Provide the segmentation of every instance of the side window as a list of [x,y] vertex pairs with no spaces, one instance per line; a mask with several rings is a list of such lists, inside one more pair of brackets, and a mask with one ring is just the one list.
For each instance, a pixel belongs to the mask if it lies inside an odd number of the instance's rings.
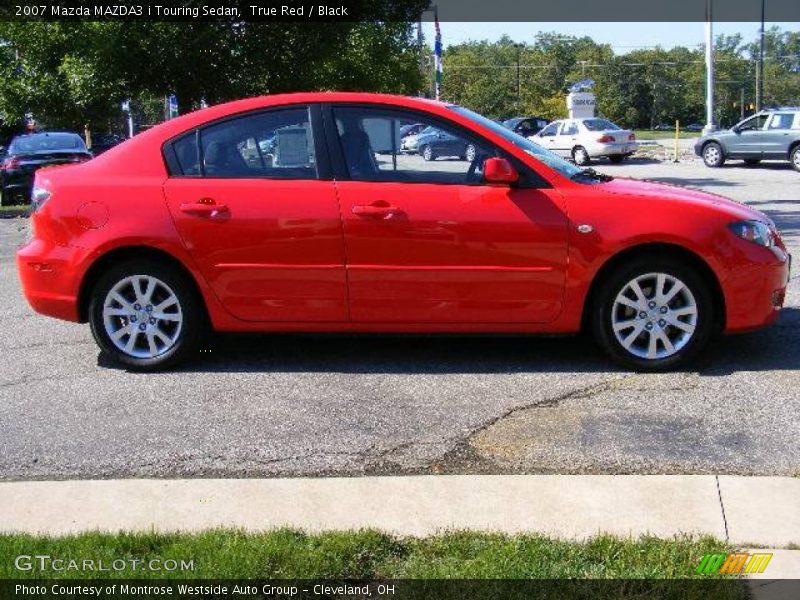
[[794,115],[790,113],[785,113],[783,114],[774,114],[768,126],[768,129],[791,129],[794,118]]
[[197,141],[197,132],[193,132],[173,143],[173,146],[181,172],[184,176],[195,177],[201,174]]
[[740,127],[740,131],[749,131],[762,130],[769,116],[770,115],[758,115],[753,117],[742,123]]
[[172,144],[180,169],[184,176],[203,176],[207,178],[250,178],[317,179],[317,169],[308,107],[261,112],[231,119],[205,127],[196,135],[187,135]]
[[570,123],[564,125],[561,132],[561,135],[568,135],[573,136],[578,135],[578,129],[576,123]]
[[551,137],[555,136],[558,130],[560,123],[553,123],[543,129],[540,133],[540,137]]
[[[354,180],[452,184],[479,184],[482,180],[484,159],[494,154],[493,149],[470,138],[465,137],[456,130],[440,124],[400,112],[375,108],[335,107],[333,111],[341,148],[350,177]],[[407,140],[401,143],[400,127],[410,119],[424,126],[411,144]]]

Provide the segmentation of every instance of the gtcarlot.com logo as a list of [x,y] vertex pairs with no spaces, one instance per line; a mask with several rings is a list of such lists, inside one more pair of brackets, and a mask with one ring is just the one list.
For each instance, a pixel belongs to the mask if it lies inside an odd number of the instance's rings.
[[194,571],[194,560],[185,560],[154,558],[145,559],[141,558],[123,558],[111,560],[75,558],[60,558],[47,555],[18,555],[15,560],[15,568],[20,571],[42,571],[67,572],[71,571],[82,572],[112,572],[135,571]]
[[763,573],[772,558],[773,553],[757,553],[737,552],[728,554],[724,553],[708,553],[703,556],[696,570],[697,574],[748,574]]

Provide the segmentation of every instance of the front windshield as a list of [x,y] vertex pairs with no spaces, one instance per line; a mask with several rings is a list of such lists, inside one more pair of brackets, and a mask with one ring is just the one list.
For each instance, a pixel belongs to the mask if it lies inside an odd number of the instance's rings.
[[477,113],[456,105],[449,105],[450,109],[485,127],[520,148],[534,158],[568,178],[573,178],[578,174],[583,172],[581,168],[563,159],[546,149],[534,143],[504,126]]

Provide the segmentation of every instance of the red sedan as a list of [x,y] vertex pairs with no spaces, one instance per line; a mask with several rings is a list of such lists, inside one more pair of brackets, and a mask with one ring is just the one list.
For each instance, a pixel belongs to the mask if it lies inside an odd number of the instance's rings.
[[[254,98],[207,108],[164,123],[83,164],[39,170],[33,192],[32,239],[17,251],[18,269],[26,297],[34,310],[53,317],[88,323],[102,351],[129,368],[145,370],[167,367],[196,353],[203,331],[429,332],[574,333],[586,328],[612,357],[634,369],[659,370],[677,366],[696,354],[715,332],[740,332],[772,323],[782,305],[791,261],[772,221],[760,212],[717,196],[666,185],[609,177],[576,167],[496,123],[461,107],[414,98],[354,93],[308,93]],[[400,152],[400,127],[410,123],[425,124],[443,147],[431,161]]]

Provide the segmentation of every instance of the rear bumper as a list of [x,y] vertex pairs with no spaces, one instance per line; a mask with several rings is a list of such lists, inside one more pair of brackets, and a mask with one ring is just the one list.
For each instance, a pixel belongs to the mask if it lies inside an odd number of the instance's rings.
[[775,321],[784,303],[786,291],[790,275],[791,256],[783,250],[756,248],[762,256],[761,260],[751,262],[734,270],[723,284],[723,291],[726,299],[727,315],[725,331],[731,333],[748,331],[769,325]]
[[18,274],[25,297],[30,305],[36,312],[59,319],[79,322],[78,297],[81,274],[76,265],[83,264],[86,253],[84,249],[56,245],[37,238],[18,248],[16,257]]
[[591,157],[602,156],[629,155],[635,152],[637,148],[636,143],[614,143],[612,144],[593,144],[587,149]]

